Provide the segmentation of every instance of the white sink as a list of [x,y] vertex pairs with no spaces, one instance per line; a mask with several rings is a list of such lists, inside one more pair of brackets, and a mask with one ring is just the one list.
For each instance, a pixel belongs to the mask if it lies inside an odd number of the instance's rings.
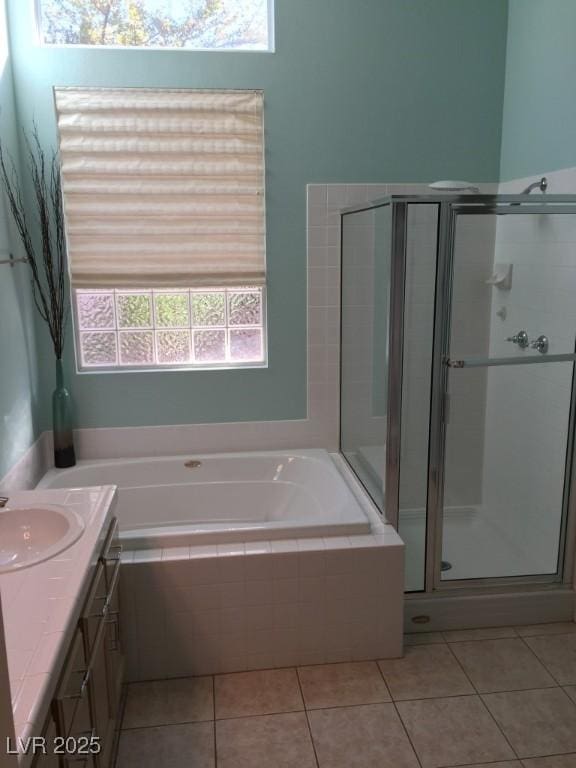
[[77,541],[84,531],[84,522],[76,512],[63,506],[44,504],[32,507],[10,507],[0,510],[0,574],[31,566],[49,559],[65,550]]

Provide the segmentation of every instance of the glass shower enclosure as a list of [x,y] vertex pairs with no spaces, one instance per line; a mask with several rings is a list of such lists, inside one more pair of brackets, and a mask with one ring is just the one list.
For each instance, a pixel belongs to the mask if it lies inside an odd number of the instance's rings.
[[569,584],[575,533],[573,456],[576,409],[574,365],[576,356],[576,195],[470,195],[390,196],[342,213],[341,452],[378,507],[406,542],[406,591],[419,593]]

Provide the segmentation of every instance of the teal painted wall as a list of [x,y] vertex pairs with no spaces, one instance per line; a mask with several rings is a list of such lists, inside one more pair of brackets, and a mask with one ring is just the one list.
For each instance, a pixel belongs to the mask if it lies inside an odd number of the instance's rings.
[[576,165],[576,93],[575,89],[576,67],[576,2],[572,0],[509,0],[509,13],[501,165],[501,179],[508,180]]
[[[23,124],[28,126],[35,115],[46,141],[54,141],[52,85],[264,88],[266,100],[269,353],[269,369],[216,372],[117,373],[75,375],[69,344],[67,362],[80,427],[300,418],[306,413],[306,300],[305,185],[310,182],[342,182],[417,181],[452,177],[486,181],[498,180],[507,16],[507,0],[276,0],[276,54],[38,48],[34,41],[33,3],[9,0],[18,110]],[[45,390],[52,386],[52,359],[41,328],[41,368]],[[50,427],[48,398],[42,412],[42,427]]]
[[[0,480],[38,436],[38,387],[33,311],[27,268],[22,263],[12,267],[0,265]],[[4,31],[2,2],[0,4],[0,135],[4,150],[13,157],[18,168],[18,144],[12,76],[12,64]],[[3,205],[0,199],[0,259],[5,259],[10,251],[17,257],[22,254]]]

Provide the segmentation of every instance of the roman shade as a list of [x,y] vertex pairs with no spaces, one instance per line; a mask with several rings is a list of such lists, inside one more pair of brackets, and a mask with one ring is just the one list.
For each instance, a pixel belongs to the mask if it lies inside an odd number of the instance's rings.
[[70,276],[73,288],[129,288],[263,285],[265,281],[265,215],[263,121],[263,92],[257,91],[55,88],[65,218]]

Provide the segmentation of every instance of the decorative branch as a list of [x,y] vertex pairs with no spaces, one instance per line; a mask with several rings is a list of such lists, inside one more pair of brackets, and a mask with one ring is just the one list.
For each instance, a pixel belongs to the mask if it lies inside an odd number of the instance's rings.
[[7,197],[10,210],[24,248],[32,275],[32,295],[36,308],[48,327],[57,360],[62,358],[68,309],[65,290],[65,242],[60,173],[57,153],[53,150],[47,159],[40,142],[36,124],[33,125],[32,140],[24,133],[28,172],[32,181],[35,203],[34,213],[40,233],[40,249],[35,247],[21,186],[13,159],[6,163],[1,141],[0,146],[0,173]]

